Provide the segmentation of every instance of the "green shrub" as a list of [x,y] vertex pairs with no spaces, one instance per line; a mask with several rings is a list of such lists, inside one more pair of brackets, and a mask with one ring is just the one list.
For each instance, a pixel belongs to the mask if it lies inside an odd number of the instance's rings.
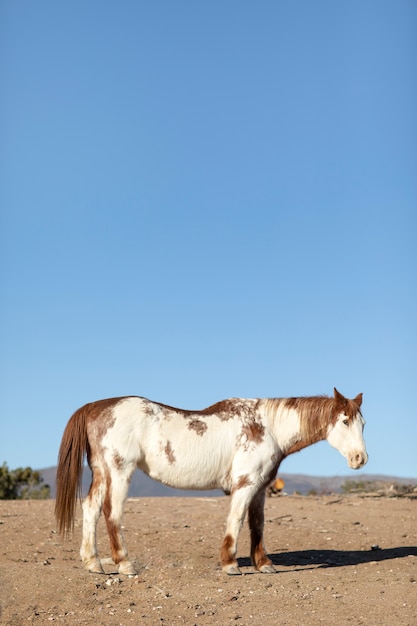
[[6,500],[15,499],[47,499],[50,494],[50,489],[49,485],[43,484],[43,479],[39,472],[33,470],[29,467],[23,468],[18,468],[14,470],[9,470],[8,465],[5,462],[0,468],[0,499]]

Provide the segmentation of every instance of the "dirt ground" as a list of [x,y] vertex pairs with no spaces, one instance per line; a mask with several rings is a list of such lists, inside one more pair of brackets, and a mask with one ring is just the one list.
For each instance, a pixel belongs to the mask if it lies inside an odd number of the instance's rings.
[[[125,538],[138,570],[137,576],[121,576],[109,570],[105,576],[84,571],[79,557],[81,511],[79,507],[73,540],[65,541],[56,533],[53,513],[54,501],[0,501],[0,623],[5,625],[44,624],[128,625],[132,624],[205,626],[234,624],[238,626],[278,624],[282,626],[327,625],[417,626],[417,500],[402,498],[366,498],[353,495],[299,496],[275,496],[267,499],[265,533],[267,548],[277,570],[276,574],[258,574],[250,567],[247,525],[243,528],[239,546],[239,562],[243,575],[228,577],[219,568],[219,554],[228,506],[229,498],[136,498],[127,500],[124,520]],[[104,524],[100,519],[99,548],[101,557],[109,556]]]

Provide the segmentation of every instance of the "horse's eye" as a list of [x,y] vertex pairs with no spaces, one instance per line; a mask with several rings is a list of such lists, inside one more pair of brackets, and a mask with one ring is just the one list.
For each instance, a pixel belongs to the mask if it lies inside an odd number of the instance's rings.
[[349,421],[350,420],[346,419],[344,421],[343,419],[343,423],[345,426],[349,426]]

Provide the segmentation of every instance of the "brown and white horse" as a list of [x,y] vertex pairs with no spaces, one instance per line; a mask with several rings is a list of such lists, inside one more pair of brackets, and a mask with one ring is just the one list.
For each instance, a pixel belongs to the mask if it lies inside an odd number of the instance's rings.
[[228,399],[197,412],[178,409],[137,397],[129,397],[102,400],[88,404],[76,411],[67,424],[60,447],[57,475],[56,517],[59,531],[65,534],[73,529],[77,493],[79,494],[84,457],[86,453],[93,475],[89,492],[83,503],[83,533],[80,554],[87,570],[103,573],[96,545],[96,526],[102,509],[106,521],[113,561],[121,574],[134,574],[135,570],[128,556],[121,530],[122,512],[132,474],[137,466],[153,478],[172,487],[195,489],[222,489],[232,497],[221,553],[222,568],[228,574],[240,574],[236,557],[239,532],[247,511],[251,537],[251,560],[256,569],[264,573],[275,572],[273,565],[265,553],[263,538],[265,491],[276,475],[279,465],[285,457],[314,443],[325,439],[347,459],[351,468],[358,469],[368,461],[363,435],[364,421],[360,411],[362,394],[351,400],[344,397],[335,388],[333,397],[324,396],[265,399]]

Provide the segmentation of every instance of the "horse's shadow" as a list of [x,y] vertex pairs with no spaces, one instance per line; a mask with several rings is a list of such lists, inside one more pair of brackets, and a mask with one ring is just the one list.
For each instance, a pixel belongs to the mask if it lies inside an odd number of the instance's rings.
[[[313,569],[350,566],[373,562],[378,562],[411,556],[417,556],[417,547],[413,546],[382,549],[376,546],[369,550],[308,550],[268,554],[275,567],[298,567],[301,569]],[[238,558],[239,566],[243,567],[251,565],[249,558]]]

